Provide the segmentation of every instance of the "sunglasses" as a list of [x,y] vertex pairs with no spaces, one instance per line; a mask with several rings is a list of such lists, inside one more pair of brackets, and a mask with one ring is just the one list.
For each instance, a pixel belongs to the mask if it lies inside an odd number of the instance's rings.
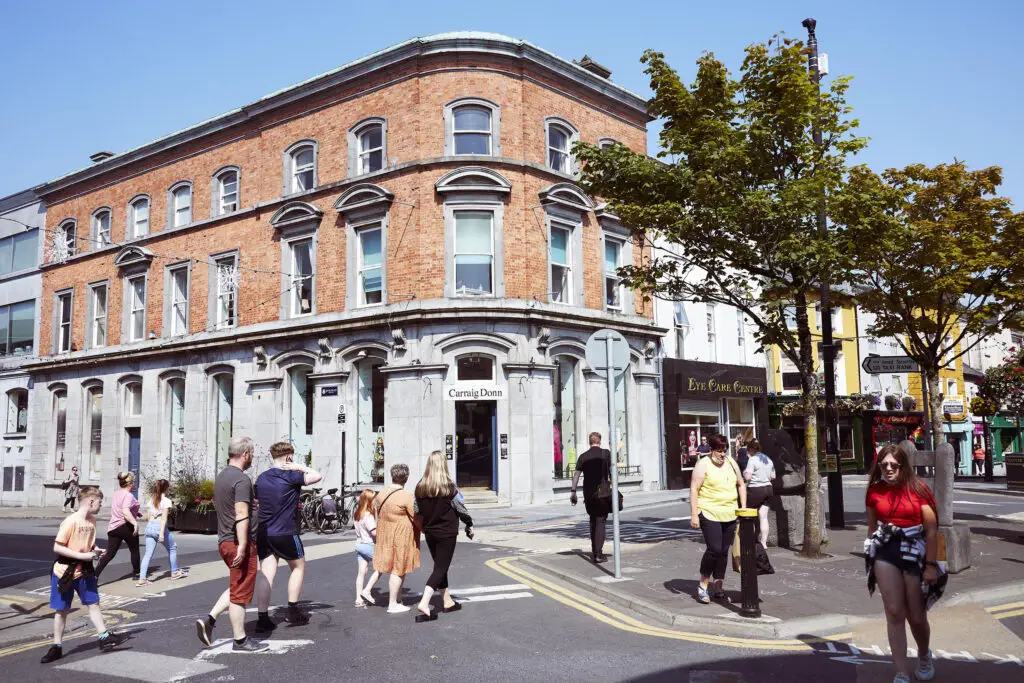
[[884,461],[880,463],[881,469],[886,470],[898,471],[900,469],[900,465],[898,462]]

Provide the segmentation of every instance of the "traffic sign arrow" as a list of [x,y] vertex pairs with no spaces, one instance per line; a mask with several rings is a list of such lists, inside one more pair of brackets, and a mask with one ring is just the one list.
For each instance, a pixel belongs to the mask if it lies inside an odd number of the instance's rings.
[[862,367],[864,371],[870,374],[885,374],[889,373],[896,374],[919,372],[920,368],[916,360],[908,356],[867,356],[862,363]]

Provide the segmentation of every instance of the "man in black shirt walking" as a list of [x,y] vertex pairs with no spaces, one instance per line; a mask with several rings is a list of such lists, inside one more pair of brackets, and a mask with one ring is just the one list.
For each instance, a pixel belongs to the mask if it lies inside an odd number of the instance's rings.
[[610,480],[611,454],[609,450],[600,447],[602,438],[599,432],[592,432],[589,436],[590,448],[577,459],[572,482],[570,501],[572,505],[578,504],[576,491],[581,473],[584,479],[583,490],[585,507],[590,519],[590,533],[593,561],[597,563],[606,562],[607,558],[603,552],[607,516],[610,512],[610,498],[602,498],[597,495],[599,486],[602,482]]

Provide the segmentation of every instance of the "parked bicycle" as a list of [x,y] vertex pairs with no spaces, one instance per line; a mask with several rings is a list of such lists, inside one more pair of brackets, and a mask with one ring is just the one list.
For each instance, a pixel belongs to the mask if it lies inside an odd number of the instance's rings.
[[338,488],[331,488],[325,493],[321,493],[322,489],[315,488],[303,492],[300,497],[300,532],[307,531],[315,531],[319,534],[335,533],[347,528],[351,519],[351,510],[343,505],[343,497],[338,495]]

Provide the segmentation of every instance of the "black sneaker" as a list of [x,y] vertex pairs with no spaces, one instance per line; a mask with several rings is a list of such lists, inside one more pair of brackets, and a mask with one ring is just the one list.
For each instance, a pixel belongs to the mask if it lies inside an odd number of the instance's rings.
[[260,617],[257,621],[255,628],[255,633],[268,633],[272,632],[277,628],[277,624],[268,617],[266,618]]
[[61,646],[51,645],[40,661],[41,663],[45,664],[53,662],[62,658],[63,654]]
[[286,622],[293,626],[299,626],[308,624],[310,620],[309,615],[301,611],[297,608],[289,608],[288,612],[285,618]]
[[255,640],[251,638],[246,638],[242,643],[234,642],[232,649],[233,652],[249,653],[257,653],[266,651],[270,648],[267,642]]
[[212,646],[212,627],[206,618],[196,619],[195,625],[197,636],[206,647]]
[[99,640],[99,648],[101,652],[109,652],[114,650],[115,648],[129,639],[129,635],[125,633],[110,632],[108,636]]
[[594,557],[594,563],[604,563],[608,561],[608,557],[602,553],[597,553]]

